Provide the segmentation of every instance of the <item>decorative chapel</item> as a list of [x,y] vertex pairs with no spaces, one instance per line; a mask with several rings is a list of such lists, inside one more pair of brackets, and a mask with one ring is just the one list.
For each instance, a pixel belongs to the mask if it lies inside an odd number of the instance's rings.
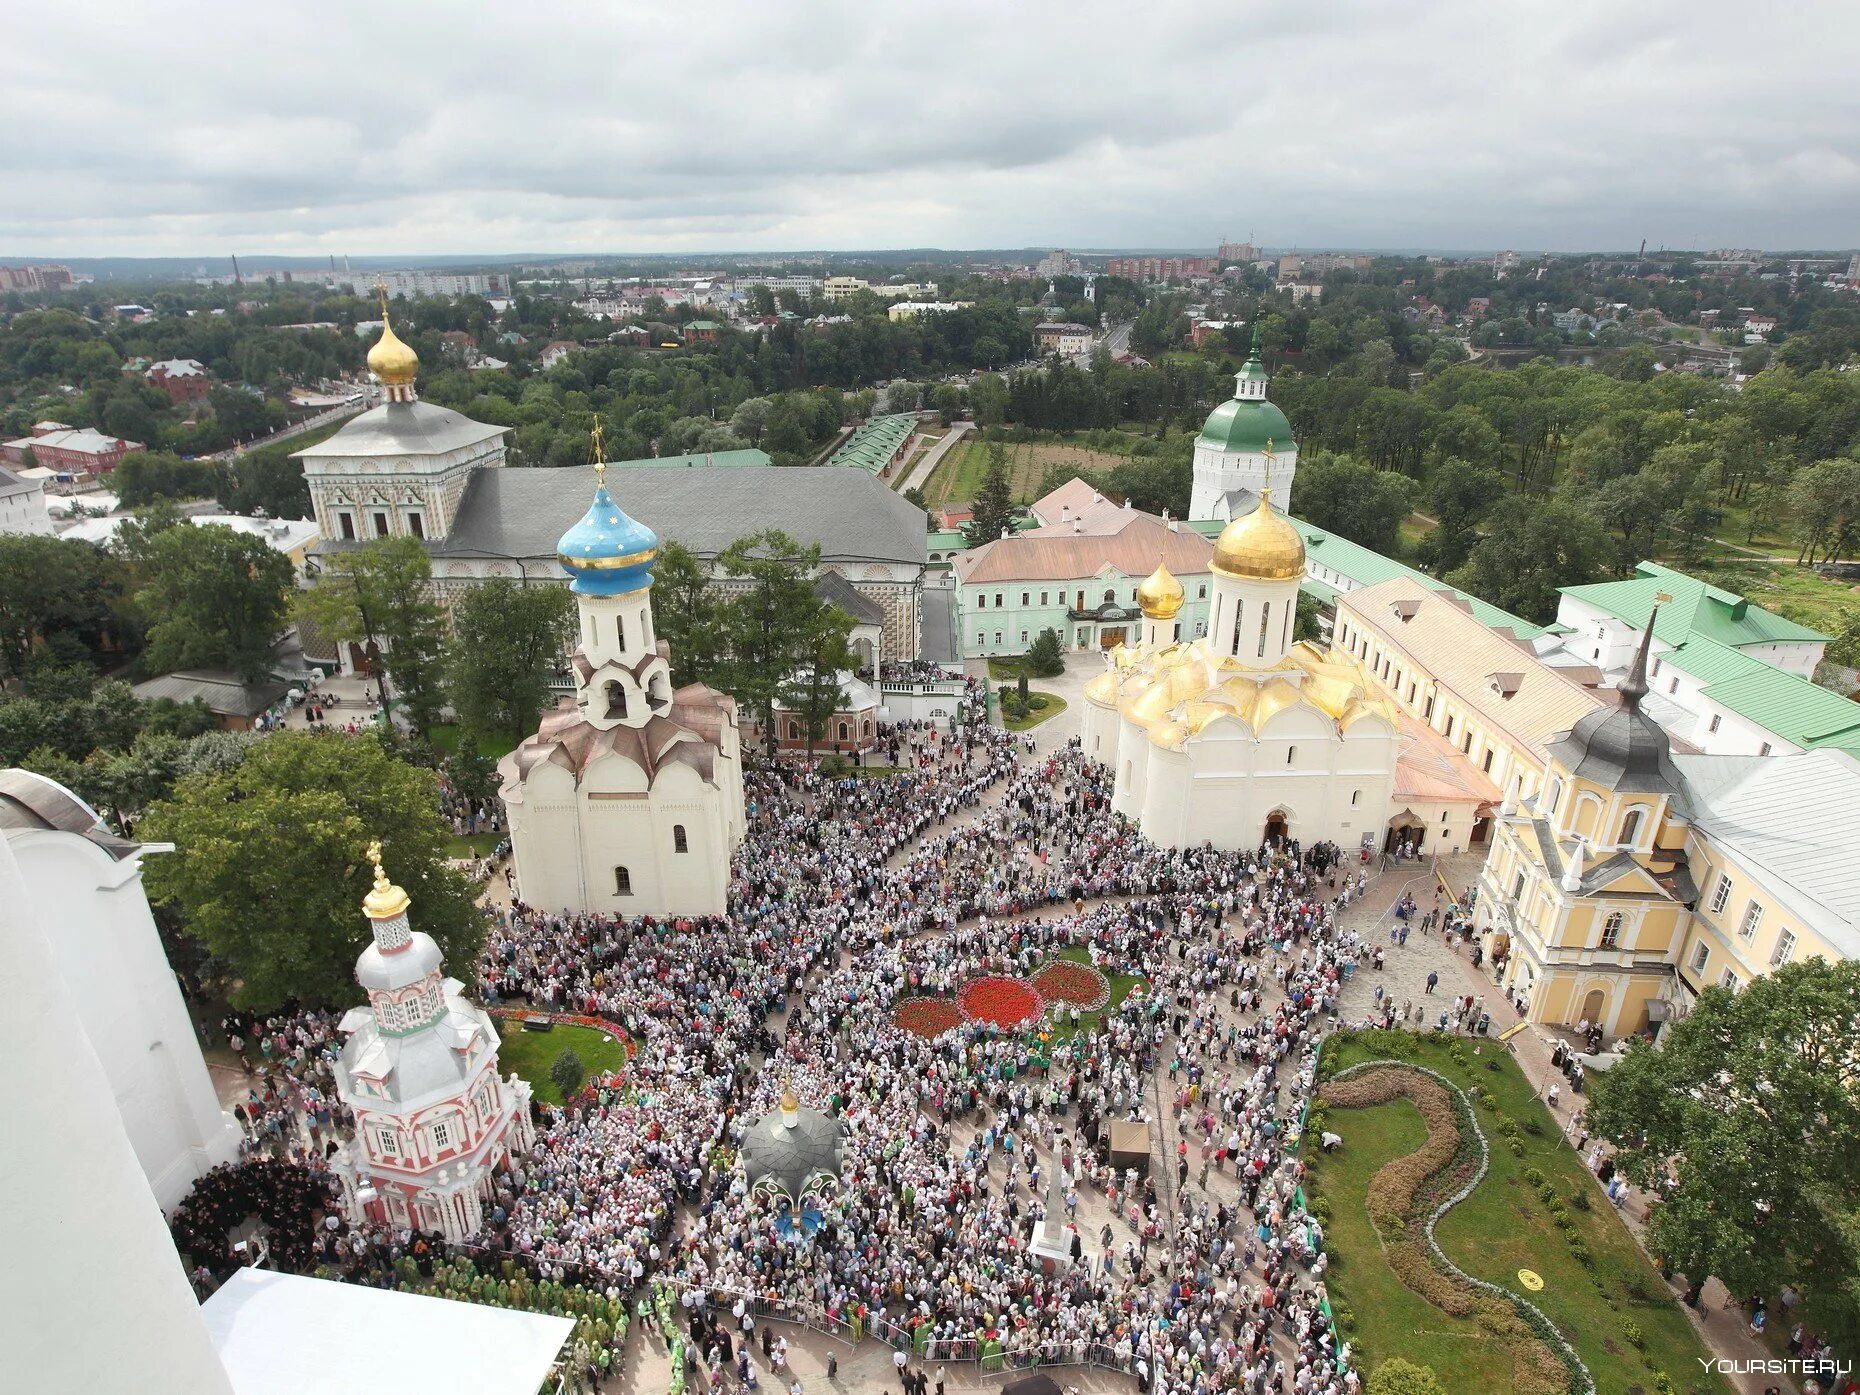
[[519,899],[541,910],[633,916],[722,915],[726,910],[730,862],[745,833],[745,808],[738,718],[734,699],[699,682],[672,688],[669,644],[655,632],[650,590],[660,541],[651,528],[627,515],[609,494],[597,428],[594,498],[586,514],[559,539],[556,554],[578,603],[579,644],[568,659],[576,689],[499,765]]

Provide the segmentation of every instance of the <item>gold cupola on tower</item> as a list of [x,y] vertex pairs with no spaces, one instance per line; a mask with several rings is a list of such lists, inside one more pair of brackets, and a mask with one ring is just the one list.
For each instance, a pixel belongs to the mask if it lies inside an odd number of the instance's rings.
[[396,335],[389,317],[385,287],[379,287],[382,323],[382,334],[366,355],[367,366],[384,387],[409,387],[418,375],[419,361],[414,351]]
[[1160,558],[1157,567],[1137,588],[1136,599],[1144,616],[1153,620],[1174,620],[1181,610],[1186,596],[1185,587],[1168,569],[1165,561]]
[[1255,510],[1228,523],[1218,537],[1210,564],[1214,571],[1236,579],[1284,581],[1303,578],[1305,570],[1305,544],[1297,529],[1282,515],[1271,507],[1269,486],[1262,490]]

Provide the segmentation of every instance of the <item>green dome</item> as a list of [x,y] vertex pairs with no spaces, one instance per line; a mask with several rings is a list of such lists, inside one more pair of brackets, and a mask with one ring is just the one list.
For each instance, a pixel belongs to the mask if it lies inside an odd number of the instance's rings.
[[1251,453],[1262,453],[1270,442],[1275,453],[1286,453],[1296,449],[1291,427],[1284,413],[1270,401],[1262,399],[1230,400],[1217,407],[1208,418],[1197,442],[1222,450]]

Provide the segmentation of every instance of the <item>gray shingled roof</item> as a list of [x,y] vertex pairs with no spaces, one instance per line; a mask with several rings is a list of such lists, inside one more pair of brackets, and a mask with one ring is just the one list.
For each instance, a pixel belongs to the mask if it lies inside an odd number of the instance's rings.
[[[700,557],[713,557],[742,536],[777,528],[803,544],[819,544],[824,561],[900,562],[923,566],[927,557],[924,513],[874,477],[837,467],[748,466],[732,469],[706,469],[646,464],[610,473],[606,483],[621,507],[665,539],[677,541]],[[472,473],[449,536],[431,548],[434,559],[462,557],[553,558],[558,540],[586,511],[595,486],[593,467],[546,468],[483,468]]]
[[367,410],[349,421],[330,437],[293,454],[293,458],[362,457],[442,454],[507,433],[509,428],[480,423],[449,409],[421,401],[405,403],[392,402]]
[[821,599],[842,609],[858,623],[883,625],[884,613],[877,604],[859,592],[839,574],[834,572],[823,572],[814,580],[814,590]]

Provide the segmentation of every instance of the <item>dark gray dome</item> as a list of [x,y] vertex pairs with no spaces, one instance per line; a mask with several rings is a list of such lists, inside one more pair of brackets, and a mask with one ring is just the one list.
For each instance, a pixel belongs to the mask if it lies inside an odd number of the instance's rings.
[[774,1189],[796,1202],[807,1192],[820,1190],[823,1181],[834,1188],[839,1184],[844,1144],[840,1122],[816,1110],[796,1108],[790,1125],[779,1108],[755,1122],[744,1139],[741,1155],[750,1187]]
[[1570,731],[1548,743],[1547,753],[1576,777],[1618,792],[1678,794],[1682,779],[1672,762],[1670,741],[1664,730],[1641,710],[1635,701],[1613,708],[1599,708],[1583,716]]

